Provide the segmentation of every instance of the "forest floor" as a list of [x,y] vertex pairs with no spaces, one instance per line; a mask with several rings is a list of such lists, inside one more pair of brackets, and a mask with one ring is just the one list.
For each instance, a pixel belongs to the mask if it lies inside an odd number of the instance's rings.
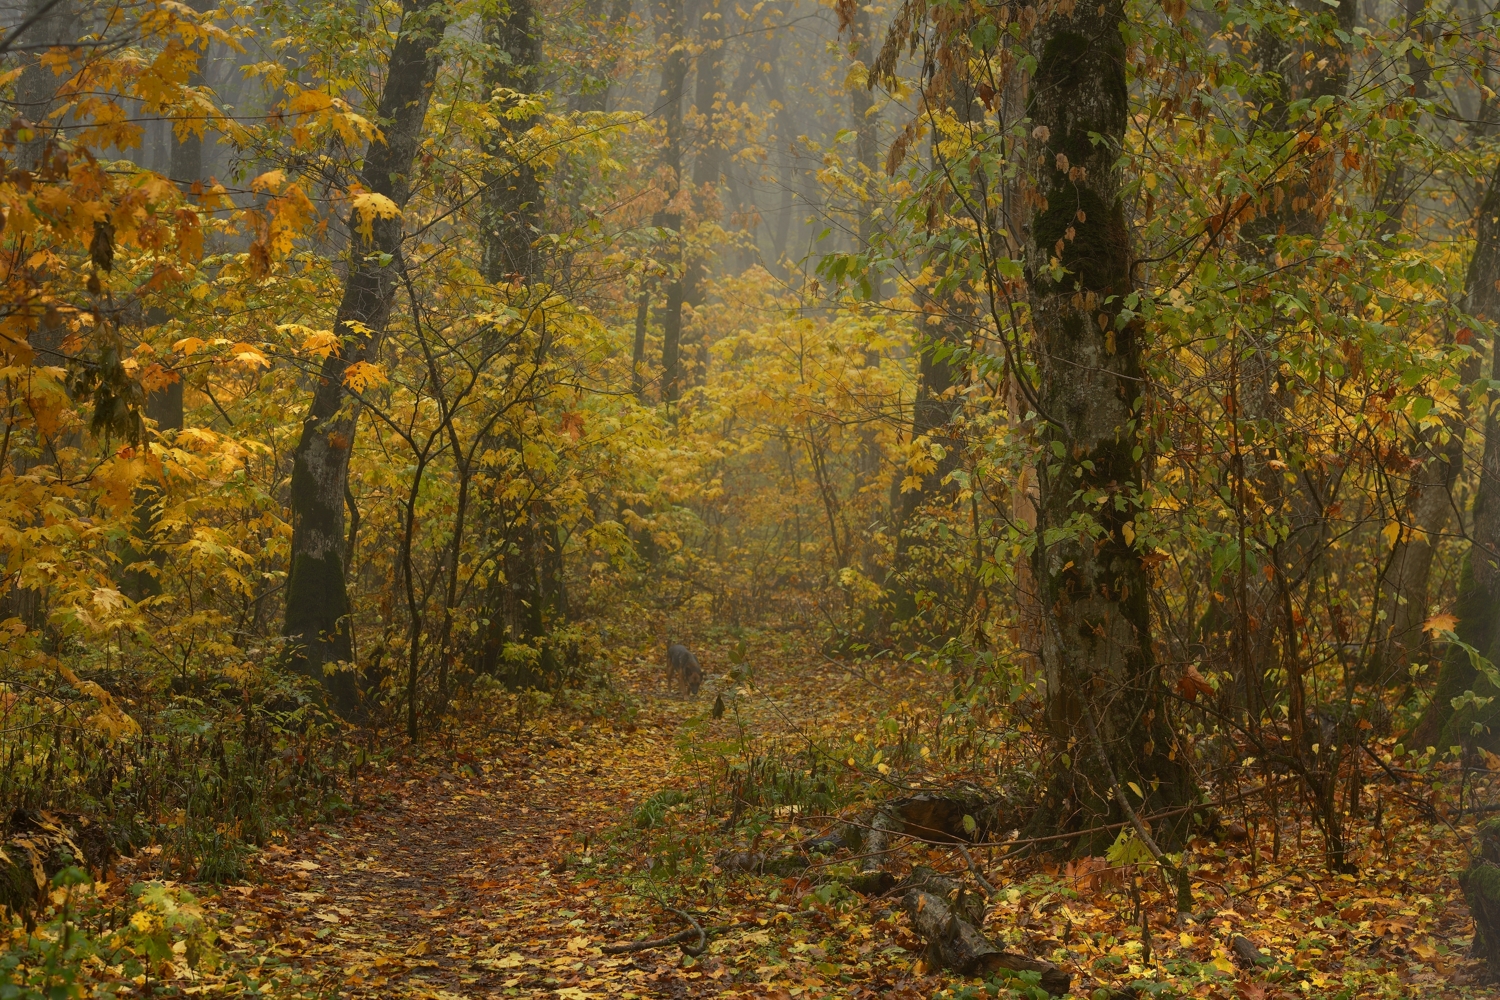
[[[897,900],[818,890],[813,879],[725,873],[713,863],[721,850],[808,836],[792,821],[760,826],[751,843],[720,832],[723,810],[703,809],[705,792],[732,752],[763,762],[791,743],[849,739],[890,715],[902,700],[934,697],[934,681],[915,670],[877,683],[834,663],[769,657],[721,720],[708,717],[721,678],[710,677],[697,699],[669,695],[659,665],[638,660],[621,668],[615,682],[627,695],[603,715],[548,709],[469,724],[414,756],[392,758],[361,776],[358,808],[348,818],[302,830],[258,853],[252,878],[204,898],[243,993],[313,997],[843,997],[1024,996],[1022,983],[982,985],[928,969]],[[1007,861],[988,870],[997,886],[985,931],[1004,947],[1057,961],[1074,975],[1074,996],[1325,997],[1497,996],[1477,984],[1477,966],[1463,956],[1472,928],[1453,876],[1464,864],[1464,836],[1404,813],[1400,795],[1385,796],[1381,826],[1357,831],[1360,876],[1327,876],[1313,831],[1285,831],[1276,860],[1264,828],[1252,853],[1246,841],[1196,845],[1198,914],[1187,924],[1174,919],[1163,887],[1145,955],[1127,884],[1101,862]],[[675,934],[687,926],[672,908],[690,908],[713,933],[708,951],[696,959],[670,947],[608,956],[602,946]],[[964,865],[949,848],[906,845],[904,860],[962,873]],[[1264,968],[1247,967],[1231,948],[1237,934],[1251,939],[1267,955]]]

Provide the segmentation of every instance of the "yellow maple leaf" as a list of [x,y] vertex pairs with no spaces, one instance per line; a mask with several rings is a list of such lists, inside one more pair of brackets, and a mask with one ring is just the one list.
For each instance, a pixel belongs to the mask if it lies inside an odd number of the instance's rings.
[[326,359],[338,343],[338,339],[331,331],[321,330],[319,331],[310,331],[302,343],[302,350]]
[[334,105],[334,98],[322,91],[302,90],[293,97],[288,103],[288,109],[300,115],[314,114],[329,109]]
[[365,192],[355,196],[352,202],[352,207],[358,219],[357,231],[367,239],[372,238],[373,223],[376,218],[398,218],[401,214],[399,207],[387,196],[372,192]]
[[1449,613],[1442,613],[1433,616],[1424,622],[1423,630],[1435,636],[1443,632],[1451,632],[1458,623],[1457,617]]
[[355,392],[363,392],[368,386],[384,384],[387,380],[383,369],[380,365],[361,361],[349,365],[344,374],[344,384]]
[[262,367],[269,367],[269,361],[261,351],[252,345],[242,342],[234,345],[230,349],[235,361],[249,368]]
[[286,176],[284,171],[276,169],[261,174],[254,178],[251,183],[252,192],[277,192],[285,182]]

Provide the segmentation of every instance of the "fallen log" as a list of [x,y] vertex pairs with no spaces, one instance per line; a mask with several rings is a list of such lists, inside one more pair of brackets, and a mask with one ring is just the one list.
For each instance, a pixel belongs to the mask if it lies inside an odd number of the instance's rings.
[[953,913],[961,919],[977,927],[982,925],[985,909],[985,900],[960,883],[940,874],[927,866],[916,866],[900,886],[907,891],[918,890],[930,893],[943,899]]
[[972,785],[961,784],[939,792],[921,792],[889,800],[881,804],[871,817],[859,848],[866,855],[863,867],[867,871],[882,867],[893,837],[902,836],[929,843],[961,845],[985,840],[998,832],[1020,825],[1010,801]]
[[720,854],[716,862],[724,872],[743,872],[755,874],[771,874],[785,877],[801,873],[809,867],[809,860],[795,853],[787,852],[772,854],[750,851],[736,851]]
[[920,889],[911,889],[904,897],[903,904],[914,930],[928,942],[928,954],[932,964],[945,967],[964,975],[992,975],[1003,969],[1018,972],[1034,972],[1040,974],[1040,987],[1055,996],[1066,996],[1071,983],[1070,975],[1054,964],[999,949],[971,923],[957,915],[942,897]]
[[1253,968],[1273,964],[1273,960],[1267,956],[1248,938],[1241,935],[1235,935],[1231,940],[1231,949],[1241,962]]
[[881,896],[889,892],[896,887],[898,881],[894,875],[883,869],[878,870],[861,872],[846,881],[846,885],[853,891],[865,896]]

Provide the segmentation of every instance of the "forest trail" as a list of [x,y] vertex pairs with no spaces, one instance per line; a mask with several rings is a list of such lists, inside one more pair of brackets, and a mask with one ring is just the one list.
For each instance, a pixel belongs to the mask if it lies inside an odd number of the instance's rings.
[[[600,945],[679,931],[654,926],[640,899],[621,894],[620,884],[581,876],[566,866],[629,821],[634,808],[655,791],[685,782],[679,739],[692,720],[704,724],[720,680],[711,677],[696,698],[678,699],[663,688],[660,667],[639,663],[621,680],[639,700],[640,711],[631,722],[572,722],[516,740],[514,732],[490,729],[482,745],[424,752],[379,776],[361,781],[364,804],[348,819],[301,832],[261,853],[256,886],[231,887],[209,905],[232,914],[238,939],[226,935],[225,947],[245,957],[275,955],[301,968],[310,992],[350,997],[671,996],[719,995],[720,968],[711,960],[695,970],[682,968],[676,947],[612,957],[599,953]],[[860,681],[840,672],[814,680],[801,664],[781,677],[765,676],[754,705],[741,701],[741,723],[786,731],[838,704],[841,690]]]

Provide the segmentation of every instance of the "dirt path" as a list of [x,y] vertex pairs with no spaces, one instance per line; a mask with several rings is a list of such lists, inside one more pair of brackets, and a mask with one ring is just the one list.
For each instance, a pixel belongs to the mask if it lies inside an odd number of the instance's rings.
[[[629,725],[583,724],[519,742],[508,736],[489,736],[483,746],[395,762],[383,775],[361,783],[365,806],[342,823],[309,830],[263,852],[258,862],[260,886],[231,888],[222,905],[244,923],[224,943],[231,951],[280,957],[301,968],[317,991],[351,997],[718,996],[714,962],[697,969],[681,969],[676,948],[608,958],[597,951],[601,944],[638,938],[653,928],[636,900],[597,878],[584,878],[565,868],[617,827],[646,796],[672,783],[680,757],[676,742],[685,722],[713,702],[709,691],[693,702],[676,701],[654,692],[655,669],[643,666],[624,680],[642,694],[640,714]],[[839,693],[840,678],[829,678],[801,707],[811,711]],[[786,723],[784,702],[762,701]]]

